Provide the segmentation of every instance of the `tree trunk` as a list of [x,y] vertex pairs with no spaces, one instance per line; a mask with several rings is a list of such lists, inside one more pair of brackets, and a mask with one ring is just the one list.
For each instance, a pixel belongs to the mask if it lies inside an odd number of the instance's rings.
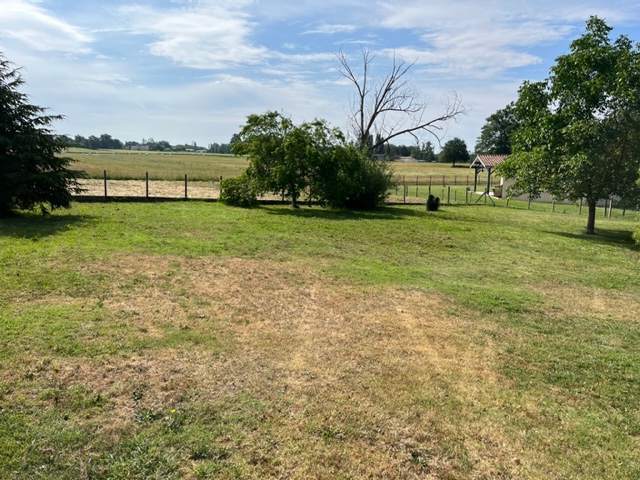
[[597,201],[595,200],[588,199],[588,215],[587,224],[586,228],[585,233],[590,235],[595,234],[595,227],[596,209],[596,205]]

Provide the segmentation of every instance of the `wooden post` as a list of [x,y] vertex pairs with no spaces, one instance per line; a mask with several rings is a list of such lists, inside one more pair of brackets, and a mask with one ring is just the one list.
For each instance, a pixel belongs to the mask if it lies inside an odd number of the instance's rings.
[[579,203],[579,208],[578,215],[581,215],[583,203],[583,199],[581,197]]
[[450,193],[451,189],[449,185],[447,188],[447,204],[450,204]]
[[509,197],[507,197],[505,205],[505,208],[508,208],[509,204]]
[[555,212],[555,200],[553,197],[552,202],[552,212]]
[[406,203],[406,198],[407,188],[404,174],[403,177],[403,203]]
[[185,173],[184,180],[184,198],[186,199],[188,198],[187,183],[187,176]]
[[146,198],[150,197],[149,196],[149,175],[147,171],[146,174],[146,179],[145,183],[146,187]]
[[457,191],[458,190],[454,191],[454,203],[457,204]]
[[107,198],[107,172],[105,169],[103,173],[104,179],[104,197]]
[[442,185],[445,186],[445,175],[442,175]]

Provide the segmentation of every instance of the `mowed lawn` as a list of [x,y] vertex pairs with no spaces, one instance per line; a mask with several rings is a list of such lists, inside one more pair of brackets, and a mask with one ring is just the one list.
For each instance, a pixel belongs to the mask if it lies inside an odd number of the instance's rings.
[[422,207],[390,207],[367,213],[267,206],[246,210],[205,202],[81,204],[46,217],[25,216],[0,222],[0,478],[88,479],[213,478],[638,479],[640,475],[640,253],[630,238],[636,218],[597,219],[598,236],[583,236],[585,216],[478,206],[445,206],[440,212],[425,212]]

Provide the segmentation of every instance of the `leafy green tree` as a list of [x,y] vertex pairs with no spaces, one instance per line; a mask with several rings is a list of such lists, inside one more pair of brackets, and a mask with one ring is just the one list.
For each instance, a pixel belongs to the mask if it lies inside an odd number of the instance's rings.
[[570,44],[570,53],[558,57],[547,80],[539,82],[526,82],[521,86],[515,108],[516,115],[520,123],[513,136],[513,154],[498,167],[502,175],[516,179],[512,191],[517,194],[524,193],[535,196],[547,189],[554,197],[575,200],[584,198],[588,206],[587,233],[594,234],[597,201],[616,196],[627,202],[638,195],[636,183],[640,166],[640,52],[625,35],[612,42],[609,37],[611,29],[603,20],[592,16],[587,22],[585,33]]
[[465,141],[456,137],[445,143],[439,155],[439,161],[445,163],[451,163],[454,168],[456,163],[460,163],[469,162],[470,155]]
[[288,118],[275,111],[270,111],[260,115],[250,114],[231,147],[234,153],[247,156],[251,162],[247,173],[254,179],[260,192],[270,192],[283,195],[291,199],[291,203],[294,208],[298,207],[298,200],[310,183],[310,176],[314,165],[318,163],[323,149],[328,148],[336,138],[342,138],[342,134],[329,128],[324,121],[319,120],[297,126]]
[[46,109],[29,103],[29,97],[18,89],[24,84],[20,71],[0,53],[0,216],[8,216],[18,209],[33,210],[38,209],[44,214],[50,209],[69,207],[73,194],[82,190],[77,181],[84,173],[70,169],[71,159],[60,156],[66,146],[64,139],[53,133],[52,122],[63,118],[58,115],[45,115]]
[[515,115],[515,106],[513,102],[504,108],[497,111],[488,117],[485,123],[481,129],[481,133],[476,143],[475,148],[475,153],[494,154],[511,154],[511,141],[510,137],[519,124]]

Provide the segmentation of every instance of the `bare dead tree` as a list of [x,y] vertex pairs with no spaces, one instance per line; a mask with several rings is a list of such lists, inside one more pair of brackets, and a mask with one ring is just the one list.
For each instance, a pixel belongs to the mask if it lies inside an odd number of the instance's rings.
[[356,90],[351,103],[351,129],[360,148],[373,151],[399,135],[410,134],[418,142],[418,133],[422,132],[431,133],[440,143],[441,133],[449,121],[466,112],[459,98],[456,94],[446,100],[443,113],[434,118],[426,120],[427,104],[412,85],[408,77],[409,70],[415,65],[415,61],[410,63],[401,58],[397,58],[394,54],[390,73],[378,80],[372,78],[371,67],[375,57],[370,50],[362,48],[362,65],[358,69],[346,53],[341,50],[336,55],[339,63],[338,70],[341,75],[355,86]]

